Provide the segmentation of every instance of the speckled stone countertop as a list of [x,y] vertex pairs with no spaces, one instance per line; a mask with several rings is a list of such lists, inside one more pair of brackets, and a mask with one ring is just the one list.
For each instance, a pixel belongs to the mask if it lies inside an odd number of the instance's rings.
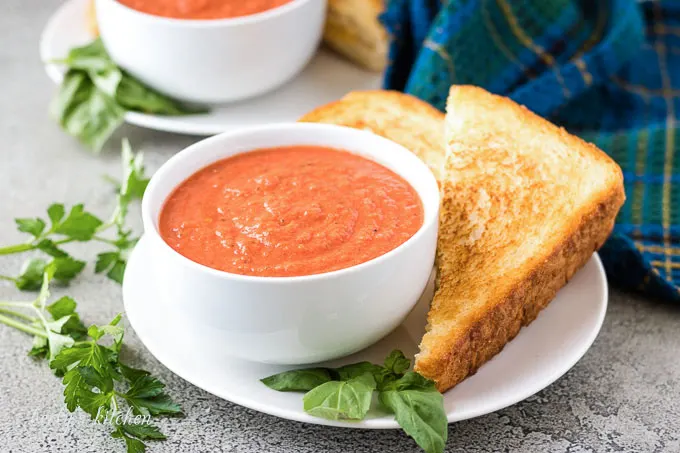
[[[447,452],[680,452],[680,309],[612,290],[608,312],[601,332],[590,351],[570,372],[537,395],[497,413],[450,425]],[[19,241],[12,218],[38,215],[53,201],[84,202],[93,211],[105,216],[111,208],[111,188],[102,182],[102,174],[118,175],[119,164],[117,146],[112,145],[99,156],[90,155],[49,120],[46,107],[55,89],[42,70],[37,50],[40,32],[49,16],[61,2],[54,0],[3,0],[0,9],[0,84],[3,99],[0,103],[0,244]],[[130,329],[127,336],[128,353],[136,364],[158,374],[183,407],[187,417],[159,422],[169,439],[162,443],[150,443],[150,452],[418,452],[416,445],[400,431],[363,431],[311,426],[264,415],[218,399],[174,376],[150,355]],[[62,386],[43,363],[26,358],[31,339],[21,333],[0,325],[0,452],[123,452],[122,446],[109,438],[105,427],[92,424],[84,413],[68,414],[61,399]],[[120,287],[88,269],[71,288],[54,291],[58,295],[66,291],[78,301],[86,323],[102,323],[123,310]],[[144,150],[149,170],[155,169],[178,150],[193,142],[195,138],[124,127],[110,143],[117,144],[122,136],[128,136],[136,148]],[[20,265],[20,257],[1,257],[0,274],[15,273]],[[23,296],[10,285],[0,282],[0,300],[18,299]],[[84,244],[74,251],[82,256],[91,256],[97,251]]]

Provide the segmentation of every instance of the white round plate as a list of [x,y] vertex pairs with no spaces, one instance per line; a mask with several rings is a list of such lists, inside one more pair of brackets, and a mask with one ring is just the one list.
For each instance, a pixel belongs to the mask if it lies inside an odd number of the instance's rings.
[[[277,122],[294,121],[315,107],[338,99],[353,90],[377,89],[381,87],[382,75],[363,70],[322,48],[300,75],[277,90],[252,99],[216,107],[206,114],[182,116],[161,116],[130,112],[125,115],[125,121],[138,126],[164,131],[197,135],[211,135],[246,126]],[[87,28],[87,5],[89,0],[67,0],[52,16],[43,32],[40,45],[41,61],[47,62],[64,57],[72,47],[83,45],[93,39]],[[56,65],[47,63],[45,68],[49,76],[55,83],[60,83],[63,77],[63,69]]]
[[[530,326],[526,327],[495,357],[479,369],[477,373],[443,395],[448,422],[464,420],[496,411],[520,401],[543,389],[565,373],[584,355],[598,334],[605,315],[607,303],[607,283],[599,257],[595,254]],[[140,339],[153,355],[171,371],[193,384],[221,398],[255,410],[283,418],[310,423],[356,428],[379,429],[399,428],[392,415],[371,411],[365,420],[357,422],[333,421],[313,417],[302,411],[302,393],[287,393],[271,390],[259,381],[263,377],[297,367],[262,364],[219,355],[219,344],[209,349],[195,346],[196,338],[186,334],[182,323],[168,317],[153,287],[147,241],[142,238],[130,257],[123,284],[124,305],[129,321]],[[433,289],[432,281],[417,306],[402,325],[378,343],[353,355],[322,365],[335,366],[367,360],[379,364],[392,349],[400,349],[409,357],[413,357],[424,330],[426,314]]]

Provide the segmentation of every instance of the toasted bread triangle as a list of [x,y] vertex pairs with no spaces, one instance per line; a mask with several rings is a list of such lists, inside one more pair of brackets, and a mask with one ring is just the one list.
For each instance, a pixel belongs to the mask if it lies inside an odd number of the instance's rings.
[[438,249],[438,286],[428,316],[428,326],[416,359],[415,370],[434,380],[441,391],[447,390],[464,379],[497,353],[554,298],[557,292],[605,241],[613,228],[615,217],[624,200],[622,173],[618,165],[599,149],[543,119],[507,98],[490,94],[482,89],[469,86],[452,86],[447,104],[445,176],[441,182],[442,200]]
[[378,72],[383,70],[387,62],[388,38],[387,32],[378,19],[379,14],[384,10],[384,0],[328,0],[327,15],[324,32],[324,42],[330,47],[353,61],[366,68]]
[[351,92],[340,100],[317,108],[303,116],[299,121],[327,123],[368,130],[400,144],[410,150],[429,166],[439,181],[445,158],[444,133],[444,114],[430,105],[412,96],[395,91],[377,90]]
[[496,354],[553,299],[558,291],[605,241],[613,227],[615,217],[624,200],[623,181],[620,168],[603,152],[508,99],[471,86],[453,86],[449,95],[445,128],[443,114],[422,101],[402,93],[377,90],[350,93],[341,100],[316,109],[303,117],[300,121],[329,123],[370,130],[403,145],[428,164],[440,183],[442,199],[438,245],[438,284],[428,317],[428,330],[421,343],[415,366],[416,371],[435,381],[440,391],[445,391],[463,380]]

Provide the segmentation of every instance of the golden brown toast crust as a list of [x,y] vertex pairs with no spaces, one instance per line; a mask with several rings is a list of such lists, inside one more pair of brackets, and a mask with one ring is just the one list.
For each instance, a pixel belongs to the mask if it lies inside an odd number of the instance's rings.
[[87,29],[91,36],[95,37],[99,36],[99,31],[97,22],[95,2],[94,0],[89,0],[87,7],[86,15]]
[[415,370],[436,382],[439,391],[445,391],[463,380],[496,354],[553,299],[558,291],[604,242],[613,227],[615,217],[624,200],[623,180],[620,168],[603,152],[506,98],[494,95],[475,87],[452,87],[447,118],[448,151],[443,182],[438,251],[438,285],[428,317],[428,330],[421,343],[421,351],[416,358]]
[[384,10],[384,0],[328,0],[327,17],[324,32],[324,42],[333,49],[351,60],[367,69],[378,72],[382,71],[385,67],[387,62],[388,38],[387,32],[378,19],[379,14]]
[[413,96],[396,91],[378,90],[353,91],[341,99],[319,107],[304,115],[299,121],[304,122],[313,122],[333,124],[371,131],[400,144],[414,153],[431,168],[436,178],[440,180],[445,155],[444,136],[444,114],[429,104]]
[[522,281],[491,310],[481,316],[471,327],[466,335],[458,340],[448,352],[428,361],[420,360],[416,362],[415,370],[425,376],[435,380],[438,389],[443,392],[455,386],[468,376],[473,374],[485,363],[501,351],[505,345],[517,335],[521,327],[530,324],[580,268],[588,262],[592,255],[604,242],[610,234],[614,224],[614,219],[624,201],[623,192],[614,187],[610,193],[581,220],[573,234],[557,246],[547,258],[544,264],[532,271],[526,280]]

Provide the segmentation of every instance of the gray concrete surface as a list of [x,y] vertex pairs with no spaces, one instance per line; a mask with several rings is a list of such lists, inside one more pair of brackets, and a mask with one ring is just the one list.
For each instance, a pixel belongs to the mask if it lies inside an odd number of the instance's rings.
[[[671,307],[613,290],[603,330],[590,351],[568,374],[534,397],[497,413],[450,425],[448,452],[680,452],[680,307]],[[49,15],[60,3],[54,0],[2,0],[0,14],[0,244],[14,243],[22,238],[15,230],[12,218],[40,214],[52,201],[82,202],[104,217],[113,205],[110,189],[100,178],[105,174],[118,175],[117,147],[111,146],[100,156],[89,155],[47,117],[47,104],[55,89],[43,72],[37,53],[38,37]],[[310,426],[271,417],[225,402],[179,379],[157,362],[130,331],[127,336],[128,354],[135,363],[157,373],[168,385],[169,391],[183,406],[187,417],[159,422],[169,438],[165,443],[151,443],[150,452],[397,452],[418,451],[414,443],[399,431],[361,431]],[[121,452],[125,450],[108,436],[105,427],[93,424],[81,413],[69,414],[62,403],[62,385],[43,364],[25,357],[31,342],[26,335],[0,325],[0,452]],[[68,293],[77,299],[86,323],[103,323],[122,310],[120,287],[100,276],[94,276],[91,265],[72,287],[55,291],[57,295]],[[116,137],[128,136],[136,148],[144,150],[151,171],[195,138],[126,127]],[[0,257],[0,274],[16,274],[22,257]],[[0,300],[19,300],[26,297],[5,282],[0,282]],[[79,256],[94,256],[97,247],[81,246],[70,249]]]

